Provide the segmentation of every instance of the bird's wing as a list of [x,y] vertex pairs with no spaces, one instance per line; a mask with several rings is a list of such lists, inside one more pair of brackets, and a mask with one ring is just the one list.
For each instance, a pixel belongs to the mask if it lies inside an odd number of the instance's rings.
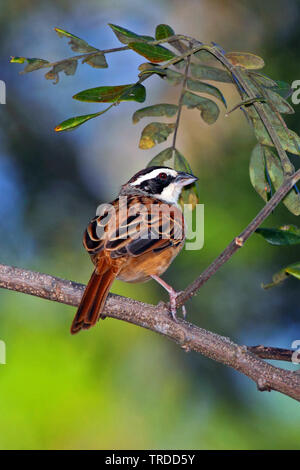
[[176,246],[184,241],[184,219],[181,210],[177,207],[146,196],[130,196],[123,199],[120,198],[113,202],[108,210],[104,210],[102,214],[92,219],[86,230],[83,241],[85,247],[91,255],[99,254],[102,250],[112,258],[118,258],[126,256],[139,256],[148,252],[159,252],[171,246]]

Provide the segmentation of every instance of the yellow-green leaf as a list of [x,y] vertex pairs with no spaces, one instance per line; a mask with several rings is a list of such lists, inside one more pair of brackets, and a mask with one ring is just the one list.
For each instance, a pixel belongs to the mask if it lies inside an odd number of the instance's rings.
[[208,124],[213,124],[217,119],[219,115],[219,108],[215,102],[209,99],[195,94],[185,90],[183,97],[182,103],[190,109],[195,108],[199,109],[202,119]]
[[61,61],[60,62],[53,66],[51,70],[45,74],[45,78],[49,80],[54,80],[54,84],[57,84],[59,80],[59,72],[63,72],[67,75],[74,75],[76,71],[77,67],[77,60],[74,60],[69,59]]
[[170,117],[174,116],[177,112],[178,110],[178,106],[173,104],[165,104],[161,103],[163,104],[158,104],[139,109],[133,115],[132,120],[135,125],[137,123],[144,117],[163,116]]
[[200,64],[193,64],[193,62],[190,66],[191,72],[194,77],[198,79],[205,80],[210,80],[222,82],[227,83],[232,83],[233,81],[231,77],[230,73],[225,70],[214,67],[209,66]]
[[[188,186],[183,188],[179,201],[182,206],[182,208],[184,204],[191,204],[193,209],[200,199],[200,192],[198,182],[196,182]],[[188,162],[185,158],[179,151],[175,149],[174,158],[174,169],[177,171],[181,171],[193,174],[192,170]]]
[[294,114],[294,110],[292,106],[280,95],[276,92],[271,89],[265,89],[264,92],[275,107],[278,112],[282,114]]
[[258,143],[253,150],[251,155],[249,168],[250,178],[251,183],[254,188],[257,192],[263,199],[266,203],[268,200],[270,195],[271,189],[266,176],[266,166],[264,152],[262,146]]
[[159,24],[156,28],[155,34],[155,38],[158,40],[165,39],[171,36],[175,35],[175,33],[174,31],[169,25],[165,24]]
[[[280,120],[278,116],[271,110],[266,103],[264,106],[265,111],[267,114],[270,122],[279,139],[284,150],[288,151],[294,154],[300,155],[300,139],[298,135],[293,131],[286,128]],[[256,110],[253,106],[249,106],[245,108],[247,114],[250,118],[253,124],[255,134],[258,141],[263,145],[274,146],[273,142],[268,132],[263,123]]]
[[260,57],[251,53],[243,52],[230,52],[225,54],[226,58],[230,61],[232,65],[237,66],[244,67],[248,69],[258,70],[259,69],[263,68],[265,64],[263,59]]
[[187,82],[187,87],[188,89],[193,91],[212,95],[222,101],[225,107],[227,107],[226,101],[223,95],[220,90],[216,87],[212,85],[206,83],[199,80],[188,79]]
[[285,269],[286,273],[295,277],[298,279],[300,279],[300,261],[299,263],[295,263],[291,265],[286,268]]
[[[266,165],[272,182],[276,190],[283,184],[284,178],[284,173],[279,159],[276,154],[273,153],[272,150],[265,146],[264,150],[266,161]],[[285,197],[282,201],[283,203],[288,209],[291,212],[295,215],[300,215],[300,194],[297,193],[293,187],[290,192]]]
[[261,285],[264,289],[268,289],[273,287],[283,282],[284,281],[291,275],[297,279],[300,279],[300,262],[297,262],[290,265],[273,275],[272,279],[272,283],[266,284]]
[[160,143],[165,141],[172,132],[174,132],[175,127],[175,123],[170,123],[170,124],[158,122],[154,122],[147,125],[142,132],[139,144],[139,148],[144,149],[149,149]]
[[71,40],[68,43],[73,51],[81,53],[86,53],[95,51],[95,52],[99,50],[91,46],[85,41],[78,37],[66,31],[59,28],[54,28],[57,33],[59,37],[66,37]]
[[104,114],[107,110],[111,108],[111,106],[100,112],[91,114],[78,116],[70,118],[64,121],[57,126],[53,129],[57,132],[66,131],[72,130],[76,128],[89,120],[99,116],[102,114]]
[[26,62],[27,62],[27,64],[24,69],[24,70],[20,72],[22,74],[34,71],[44,67],[47,64],[49,64],[49,61],[43,59],[35,58],[15,57],[11,57],[10,62],[13,63],[18,63],[22,64]]
[[85,90],[73,96],[73,98],[80,101],[89,102],[109,102],[130,101],[134,101],[141,102],[145,101],[146,94],[145,87],[140,84],[128,84],[130,85],[110,86],[104,86]]
[[170,147],[168,148],[167,148],[162,151],[157,155],[148,163],[147,167],[158,166],[164,166],[164,164],[172,158],[173,153],[173,149],[174,148]]
[[86,63],[91,66],[95,68],[108,68],[108,65],[105,56],[102,52],[93,54],[88,56],[82,60],[82,63]]
[[172,85],[176,86],[182,83],[184,79],[184,75],[181,73],[177,72],[174,70],[168,68],[164,69],[154,64],[150,63],[144,63],[139,66],[139,70],[141,71],[140,76],[147,74],[151,74],[154,73],[156,74],[167,81]]
[[117,25],[111,24],[110,23],[108,24],[117,37],[121,43],[126,44],[128,44],[132,42],[147,41],[152,41],[155,39],[151,36],[139,35],[127,29]]

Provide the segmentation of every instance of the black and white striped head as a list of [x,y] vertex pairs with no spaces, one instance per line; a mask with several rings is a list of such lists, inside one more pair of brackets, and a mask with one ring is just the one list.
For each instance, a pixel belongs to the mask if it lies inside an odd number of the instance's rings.
[[176,204],[180,195],[182,188],[195,182],[198,178],[193,175],[188,173],[177,171],[168,167],[153,166],[148,168],[147,168],[140,171],[133,176],[126,185],[127,187],[140,190],[152,196],[160,199],[166,202]]

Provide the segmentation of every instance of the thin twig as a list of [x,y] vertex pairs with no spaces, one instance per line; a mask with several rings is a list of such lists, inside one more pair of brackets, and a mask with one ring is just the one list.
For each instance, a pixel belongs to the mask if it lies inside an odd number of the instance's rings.
[[266,359],[280,361],[291,362],[294,351],[289,349],[279,348],[270,347],[268,346],[259,345],[257,346],[247,346],[247,350],[257,355],[261,358]]
[[177,299],[177,305],[180,306],[184,304],[188,299],[194,295],[233,255],[237,251],[238,251],[261,224],[271,213],[300,178],[300,168],[295,174],[287,178],[282,185],[257,215],[241,233],[238,237],[236,237],[199,277],[180,294]]
[[[51,68],[56,66],[66,61],[77,61],[81,59],[85,59],[91,56],[100,55],[116,52],[127,50],[130,48],[127,46],[123,46],[121,47],[108,49],[104,50],[100,50],[82,54],[73,56],[54,62],[48,62],[44,64],[41,64],[37,70],[39,70],[45,68]],[[24,70],[19,73],[21,74],[26,73]]]

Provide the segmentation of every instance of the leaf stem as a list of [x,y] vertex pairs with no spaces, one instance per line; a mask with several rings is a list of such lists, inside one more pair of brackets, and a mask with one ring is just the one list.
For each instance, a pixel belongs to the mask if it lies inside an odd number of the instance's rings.
[[190,56],[188,56],[186,60],[185,58],[186,63],[184,75],[184,79],[182,85],[181,91],[178,103],[178,110],[176,119],[174,132],[172,144],[172,152],[173,160],[175,157],[175,153],[174,153],[176,145],[176,142],[179,126],[183,103],[184,94],[188,77],[189,68],[190,64]]
[[129,48],[128,46],[124,46],[122,47],[114,48],[110,49],[95,51],[83,54],[72,56],[68,58],[62,59],[58,61],[54,62],[49,62],[42,65],[36,70],[39,70],[45,68],[49,68],[58,65],[63,62],[68,61],[78,61],[78,60],[87,58],[91,56],[106,54],[126,50],[130,49]]

